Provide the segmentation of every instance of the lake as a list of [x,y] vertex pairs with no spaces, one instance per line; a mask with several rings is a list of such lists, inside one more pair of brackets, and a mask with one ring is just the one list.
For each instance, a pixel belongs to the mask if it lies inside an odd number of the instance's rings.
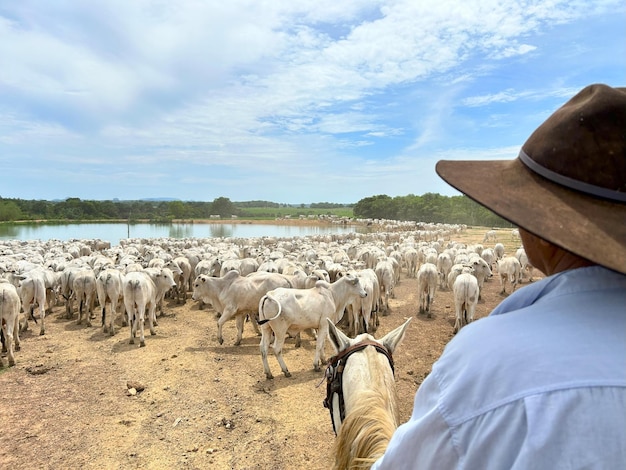
[[133,238],[238,238],[273,237],[302,237],[306,236],[355,232],[360,233],[368,232],[367,228],[359,225],[327,225],[319,226],[275,225],[247,223],[235,224],[219,223],[186,224],[182,223],[162,224],[138,223],[134,224],[118,223],[77,223],[75,224],[0,224],[0,240],[39,240],[43,241],[54,239],[63,241],[73,239],[98,239],[110,242],[112,246],[119,245],[120,239]]

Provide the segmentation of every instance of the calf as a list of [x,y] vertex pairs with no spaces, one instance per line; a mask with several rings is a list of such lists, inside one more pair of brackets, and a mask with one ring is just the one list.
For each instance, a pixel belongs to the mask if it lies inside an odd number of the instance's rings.
[[454,333],[457,333],[463,325],[473,321],[476,305],[478,301],[479,290],[478,281],[475,276],[469,273],[461,273],[456,278],[453,285],[453,292],[454,296],[456,317],[454,329]]
[[294,335],[305,329],[314,328],[318,330],[315,357],[313,363],[315,371],[320,371],[320,360],[324,361],[324,345],[329,329],[327,318],[336,323],[341,320],[344,310],[354,297],[363,297],[367,295],[358,278],[351,273],[332,283],[318,281],[312,289],[292,289],[280,288],[270,291],[261,298],[258,306],[262,337],[260,347],[263,365],[267,379],[273,378],[268,362],[267,357],[270,341],[273,333],[274,338],[273,349],[285,377],[291,376],[282,356],[282,348],[284,344],[286,334]]
[[192,300],[200,300],[205,303],[212,304],[214,309],[219,313],[217,338],[219,343],[223,344],[222,328],[225,322],[234,318],[237,323],[237,337],[235,345],[240,345],[242,338],[244,322],[247,314],[252,314],[256,317],[260,299],[269,291],[278,287],[290,288],[291,286],[288,280],[281,274],[258,271],[248,276],[243,277],[236,271],[229,271],[225,276],[217,278],[201,275],[195,279]]

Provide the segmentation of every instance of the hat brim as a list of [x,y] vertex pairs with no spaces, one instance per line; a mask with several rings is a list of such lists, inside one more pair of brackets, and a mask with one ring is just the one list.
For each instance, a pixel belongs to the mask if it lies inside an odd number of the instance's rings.
[[622,273],[626,275],[626,204],[593,197],[551,182],[529,170],[519,159],[509,160],[479,161],[439,161],[436,166],[436,173],[450,185],[503,218],[533,234],[593,262]]

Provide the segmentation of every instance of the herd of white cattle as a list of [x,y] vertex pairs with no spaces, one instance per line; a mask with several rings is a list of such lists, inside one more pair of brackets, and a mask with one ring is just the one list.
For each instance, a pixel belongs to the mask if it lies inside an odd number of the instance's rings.
[[265,237],[245,239],[202,238],[182,239],[123,239],[117,247],[99,240],[0,241],[0,312],[3,350],[11,367],[15,364],[14,350],[20,350],[19,334],[32,322],[39,324],[39,334],[45,335],[45,316],[55,306],[64,305],[66,318],[92,326],[97,304],[104,333],[114,335],[116,317],[130,330],[130,343],[134,344],[138,333],[140,346],[145,346],[144,326],[146,322],[152,335],[156,334],[157,319],[166,297],[185,304],[191,291],[191,301],[199,302],[201,309],[209,305],[218,315],[218,342],[223,343],[222,328],[225,322],[234,319],[237,326],[236,344],[240,344],[246,317],[261,336],[260,349],[266,378],[273,378],[267,359],[270,344],[284,375],[289,377],[290,373],[281,353],[286,336],[295,337],[299,346],[301,331],[306,330],[316,337],[314,368],[318,371],[324,360],[324,344],[328,331],[328,319],[337,324],[344,316],[349,334],[375,331],[379,323],[378,314],[386,315],[401,273],[417,279],[420,312],[429,315],[436,289],[453,290],[456,313],[455,332],[472,320],[484,281],[497,270],[504,293],[509,282],[514,290],[526,272],[532,281],[532,269],[522,247],[514,256],[504,256],[504,244],[495,242],[494,248],[454,242],[455,236],[467,228],[459,225],[420,224],[419,229],[385,221],[385,231],[285,238]]

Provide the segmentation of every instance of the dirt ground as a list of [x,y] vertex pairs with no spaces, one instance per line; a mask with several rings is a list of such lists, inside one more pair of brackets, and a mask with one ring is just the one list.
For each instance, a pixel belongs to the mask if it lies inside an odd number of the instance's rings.
[[[16,353],[16,367],[0,369],[0,469],[129,469],[213,468],[218,469],[327,469],[331,466],[334,436],[328,411],[321,405],[326,391],[322,373],[312,370],[315,341],[304,333],[301,349],[294,348],[293,340],[288,340],[283,353],[293,377],[285,378],[272,354],[269,359],[275,379],[265,380],[259,350],[259,341],[250,324],[245,324],[243,344],[235,348],[235,322],[224,325],[224,345],[218,345],[215,311],[201,308],[189,298],[183,306],[169,300],[155,336],[146,336],[146,348],[128,344],[129,330],[119,325],[113,337],[104,334],[96,319],[93,327],[76,324],[76,313],[71,321],[65,318],[65,306],[57,306],[46,319],[46,336],[40,336],[33,322],[22,336],[22,350]],[[403,276],[390,303],[391,315],[382,318],[378,338],[410,317],[414,317],[404,341],[394,355],[402,421],[409,419],[415,392],[453,335],[454,311],[451,291],[437,290],[431,319],[417,313],[416,280]],[[477,309],[477,318],[485,317],[503,298],[496,276],[487,282]],[[471,230],[454,238],[457,242],[480,243],[485,230]],[[502,230],[499,240],[505,244],[507,254],[513,254],[519,243],[510,239],[510,231]],[[332,356],[333,350],[327,341],[326,358]]]

